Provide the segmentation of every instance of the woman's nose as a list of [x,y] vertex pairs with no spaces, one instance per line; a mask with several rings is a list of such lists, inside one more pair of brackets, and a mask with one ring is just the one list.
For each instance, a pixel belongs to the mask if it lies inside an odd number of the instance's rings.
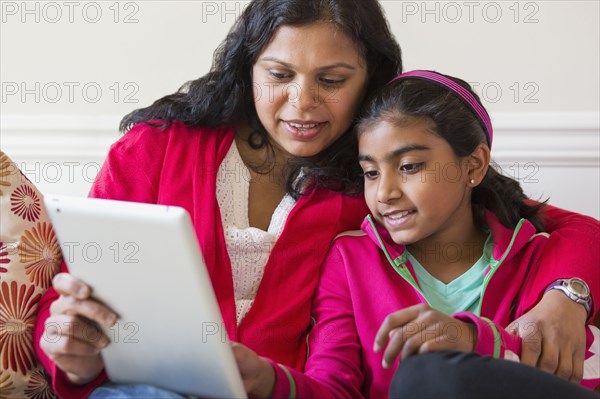
[[298,81],[288,85],[285,89],[289,101],[294,107],[302,111],[310,110],[319,106],[321,102],[318,90],[318,86],[305,81]]

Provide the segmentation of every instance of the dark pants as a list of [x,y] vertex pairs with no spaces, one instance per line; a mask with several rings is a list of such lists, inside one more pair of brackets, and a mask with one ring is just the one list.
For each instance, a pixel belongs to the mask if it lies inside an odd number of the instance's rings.
[[600,394],[594,392],[575,384],[561,379],[546,372],[514,362],[486,357],[471,353],[435,352],[411,357],[403,361],[394,376],[390,391],[390,398],[409,399],[415,398],[448,399],[494,399],[515,398],[563,399],[600,399]]

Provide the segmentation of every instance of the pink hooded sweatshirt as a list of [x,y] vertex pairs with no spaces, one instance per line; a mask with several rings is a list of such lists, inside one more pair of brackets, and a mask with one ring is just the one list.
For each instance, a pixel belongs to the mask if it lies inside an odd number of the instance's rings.
[[[309,354],[304,373],[273,363],[278,378],[273,398],[297,397],[302,398],[386,398],[394,371],[400,360],[390,369],[382,368],[382,352],[376,354],[372,349],[377,331],[386,316],[398,310],[427,301],[422,292],[404,246],[394,243],[387,231],[375,222],[369,214],[362,224],[362,231],[347,232],[336,240],[325,262],[313,304],[314,327],[308,338]],[[532,289],[534,281],[544,277],[545,270],[540,265],[540,253],[549,240],[546,233],[536,234],[535,227],[523,218],[513,231],[504,227],[491,212],[486,212],[486,220],[494,241],[491,264],[487,268],[481,292],[481,310],[479,315],[468,312],[455,313],[453,317],[476,325],[478,334],[474,350],[482,355],[518,361],[521,350],[521,338],[506,332],[505,327],[533,307],[540,300],[540,294]],[[587,340],[582,386],[593,388],[600,382],[600,329],[589,324],[586,328]]]

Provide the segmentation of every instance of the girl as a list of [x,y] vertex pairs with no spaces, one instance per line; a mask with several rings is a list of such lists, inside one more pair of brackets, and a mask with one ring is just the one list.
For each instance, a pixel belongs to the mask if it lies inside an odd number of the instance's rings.
[[[125,117],[120,127],[129,132],[112,147],[104,166],[89,195],[96,197],[183,206],[191,214],[230,338],[295,369],[303,369],[306,356],[305,339],[310,326],[310,303],[318,278],[318,269],[334,236],[342,231],[357,228],[367,211],[362,197],[348,195],[361,189],[353,137],[349,134],[358,108],[365,97],[377,91],[401,70],[401,55],[377,0],[253,0],[246,8],[215,55],[213,67],[207,75],[184,86],[181,90]],[[59,275],[39,306],[34,342],[37,355],[53,377],[53,386],[62,397],[84,397],[107,380],[99,352],[109,339],[90,340],[85,333],[92,323],[113,324],[116,316],[101,304],[90,299],[90,287],[64,273]],[[567,322],[557,331],[536,320],[578,319],[568,298],[554,301],[547,295],[529,314],[541,327],[543,339],[559,339],[567,345],[562,356],[578,363],[579,333]],[[588,235],[587,218],[554,210],[565,234],[556,236],[555,250],[570,252],[570,243]],[[598,260],[593,256],[579,256],[571,262],[559,263],[549,251],[546,266],[552,278],[579,275],[587,280]],[[81,326],[69,335],[59,335],[52,325]],[[600,283],[590,282],[593,294],[600,297]],[[541,295],[548,283],[543,281],[535,289]],[[558,353],[545,353],[541,358],[558,359]],[[530,361],[535,365],[539,355],[533,354]]]
[[[309,355],[304,374],[255,356],[240,345],[236,347],[238,363],[250,394],[287,398],[293,392],[299,397],[387,397],[394,367],[403,359],[421,353],[444,351],[470,352],[519,361],[522,340],[503,329],[538,302],[540,296],[531,289],[536,279],[544,278],[545,271],[540,262],[540,255],[548,243],[548,234],[541,232],[540,205],[528,205],[519,183],[500,174],[490,167],[490,150],[493,140],[492,127],[487,113],[467,83],[430,71],[414,71],[400,75],[370,102],[365,115],[358,124],[359,159],[364,177],[365,198],[371,214],[362,223],[362,232],[345,233],[335,241],[323,267],[312,310],[316,323],[309,336]],[[595,326],[585,328],[588,349],[582,385],[591,388],[600,383],[599,345],[600,331]],[[435,375],[437,391],[413,382],[398,397],[449,395],[442,375]],[[592,393],[575,385],[553,377],[545,388],[556,395],[569,393],[569,397],[585,397]],[[574,302],[574,311],[584,315],[588,308],[587,296],[581,293],[581,304]],[[497,391],[488,384],[486,397],[497,394],[512,397],[509,389]],[[473,378],[489,382],[489,377],[472,368]],[[493,375],[505,385],[508,373]],[[523,367],[522,382],[532,375]],[[535,380],[529,380],[529,388],[538,389]],[[530,397],[531,392],[521,391],[519,397]],[[553,295],[565,296],[561,291],[551,290]],[[422,361],[420,370],[428,368]]]

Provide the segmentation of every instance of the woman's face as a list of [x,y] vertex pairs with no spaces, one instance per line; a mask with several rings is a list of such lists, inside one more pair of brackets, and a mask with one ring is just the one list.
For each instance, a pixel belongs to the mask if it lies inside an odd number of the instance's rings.
[[367,83],[366,62],[350,38],[330,23],[319,22],[299,27],[283,26],[278,29],[270,42],[259,55],[252,69],[255,106],[259,119],[267,131],[276,150],[284,157],[295,156],[305,157],[315,155],[324,150],[347,131],[364,96]]

